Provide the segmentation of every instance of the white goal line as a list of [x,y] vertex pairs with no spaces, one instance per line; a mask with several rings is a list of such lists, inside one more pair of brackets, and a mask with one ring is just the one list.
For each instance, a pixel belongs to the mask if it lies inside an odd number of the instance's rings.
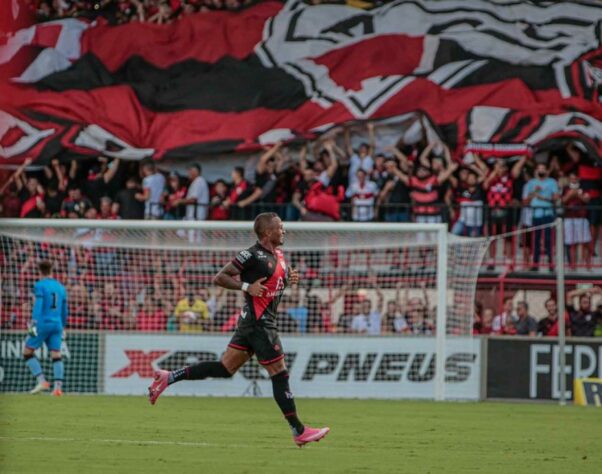
[[109,444],[124,444],[150,446],[182,446],[195,447],[218,448],[251,448],[255,449],[259,446],[246,444],[224,444],[205,442],[183,441],[155,440],[139,440],[117,439],[109,439],[93,438],[89,439],[81,438],[57,437],[20,437],[0,436],[0,440],[9,441],[24,441],[29,442],[33,441],[54,442],[73,442],[86,443]]

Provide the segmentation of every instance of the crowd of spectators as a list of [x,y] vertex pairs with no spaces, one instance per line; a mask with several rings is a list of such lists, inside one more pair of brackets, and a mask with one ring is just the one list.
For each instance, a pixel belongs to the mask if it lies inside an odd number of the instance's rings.
[[[219,10],[237,11],[248,6],[261,2],[261,0],[29,0],[30,7],[39,22],[63,18],[81,17],[91,19],[103,17],[112,24],[119,24],[136,21],[160,24],[166,24],[190,14]],[[371,4],[375,6],[391,0],[363,0],[359,3],[355,0],[306,0],[311,4],[348,4],[365,7]]]
[[91,19],[102,17],[112,24],[120,24],[135,21],[159,24],[166,24],[184,16],[196,13],[217,10],[227,10],[236,11],[257,2],[257,0],[30,0],[30,6],[38,22],[63,18],[70,18],[77,17]]
[[[475,309],[473,334],[498,335],[549,336],[554,337],[558,336],[558,326],[559,312],[556,300],[552,297],[546,299],[542,307],[537,309],[537,313],[531,313],[529,304],[525,301],[518,301],[515,305],[513,297],[509,297],[504,300],[503,309],[497,316],[491,308],[484,309],[480,303],[476,304]],[[566,296],[567,307],[564,312],[565,330],[567,336],[580,337],[594,337],[602,336],[602,287],[594,286],[590,288],[569,291]],[[594,306],[594,300],[597,296],[597,306]]]
[[[276,211],[284,220],[331,221],[339,220],[436,223],[447,222],[454,234],[473,237],[501,234],[517,229],[549,224],[558,216],[563,216],[569,264],[590,267],[602,225],[602,168],[575,143],[533,157],[487,158],[471,153],[460,159],[453,159],[447,146],[437,141],[410,145],[398,141],[397,146],[381,147],[376,143],[373,123],[368,123],[364,135],[367,140],[354,149],[350,130],[345,128],[337,135],[300,147],[284,146],[281,142],[266,148],[250,171],[240,166],[232,169],[229,178],[208,183],[199,164],[190,165],[185,176],[158,167],[154,162],[135,163],[101,157],[95,160],[55,160],[40,173],[25,172],[28,161],[7,179],[0,205],[0,216],[122,219],[251,220],[260,211]],[[525,235],[520,244],[533,270],[545,264],[552,267],[552,229],[548,227]],[[490,259],[496,261],[497,246],[492,244]],[[507,256],[510,261],[511,239],[507,239]]]
[[[95,273],[100,264],[92,265],[90,252],[80,246],[68,251],[55,253],[56,277],[66,283],[69,300],[69,314],[68,329],[89,330],[196,333],[206,332],[229,333],[235,328],[242,307],[242,293],[203,285],[201,280],[182,273],[174,273],[158,258],[149,258],[143,254],[131,255],[122,262],[124,271],[111,273],[105,270],[99,278]],[[333,288],[314,286],[308,280],[285,291],[279,306],[278,322],[281,332],[298,334],[333,333],[375,335],[434,335],[436,331],[436,305],[430,298],[426,283],[412,290],[399,281],[394,287],[373,275],[359,282],[352,282]],[[557,336],[559,311],[555,299],[551,297],[530,307],[526,300],[515,297],[506,297],[499,313],[479,302],[475,304],[472,333],[483,335]],[[602,287],[594,287],[569,291],[566,296],[565,326],[567,335],[577,337],[602,336]],[[32,278],[24,278],[13,288],[8,280],[2,288],[2,306],[1,329],[25,329],[31,316],[31,299],[21,297]],[[35,270],[35,260],[26,247],[36,244],[25,243],[19,251],[10,255],[4,264],[18,267],[23,276]],[[141,280],[140,273],[147,275]]]

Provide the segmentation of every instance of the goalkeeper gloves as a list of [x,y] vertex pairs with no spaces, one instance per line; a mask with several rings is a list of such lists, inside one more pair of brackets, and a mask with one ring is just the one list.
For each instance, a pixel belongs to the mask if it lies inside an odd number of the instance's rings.
[[36,323],[33,321],[29,322],[28,322],[27,328],[28,326],[28,334],[33,337],[37,337],[38,333]]

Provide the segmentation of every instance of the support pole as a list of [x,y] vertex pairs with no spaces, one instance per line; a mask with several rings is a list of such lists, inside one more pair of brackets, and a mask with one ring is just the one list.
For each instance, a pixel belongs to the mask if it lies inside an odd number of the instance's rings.
[[559,366],[560,376],[559,387],[560,391],[559,404],[562,406],[566,405],[566,363],[565,344],[566,346],[565,315],[566,308],[565,301],[565,277],[563,221],[561,218],[557,218],[555,223],[556,229],[556,273],[557,295],[558,317],[558,332]]
[[441,401],[445,400],[445,373],[446,351],[446,329],[447,307],[447,255],[448,251],[447,244],[447,229],[443,224],[438,231],[437,260],[437,295],[436,350],[435,381],[435,401]]

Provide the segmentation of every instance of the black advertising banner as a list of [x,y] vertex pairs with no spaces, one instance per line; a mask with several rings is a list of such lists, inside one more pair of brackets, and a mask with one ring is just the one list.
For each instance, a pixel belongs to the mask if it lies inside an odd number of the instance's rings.
[[[558,399],[560,395],[560,354],[557,341],[540,338],[532,339],[492,338],[488,340],[487,359],[487,398],[548,399]],[[566,399],[572,399],[573,378],[602,377],[602,341],[573,338],[567,341],[565,350],[566,358]]]
[[[95,333],[69,333],[61,348],[62,358],[65,364],[65,380],[63,386],[65,392],[98,392],[98,366],[99,336]],[[0,337],[0,392],[22,392],[31,390],[35,384],[35,380],[23,359],[22,354],[26,333],[21,331],[3,331]],[[47,380],[52,381],[52,366],[48,351],[45,347],[35,352],[40,360]]]

